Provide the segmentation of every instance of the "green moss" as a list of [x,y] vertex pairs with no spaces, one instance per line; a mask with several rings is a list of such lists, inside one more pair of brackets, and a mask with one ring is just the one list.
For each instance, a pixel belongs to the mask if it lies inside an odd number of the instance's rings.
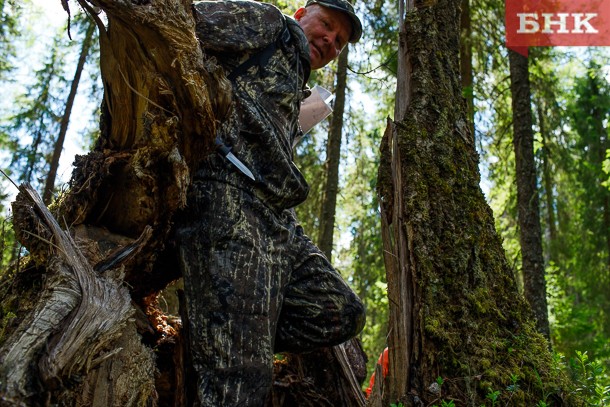
[[483,369],[488,370],[489,370],[492,365],[492,363],[489,359],[483,358],[480,359],[480,364]]
[[[415,288],[411,294],[419,313],[413,316],[413,331],[421,336],[414,341],[421,349],[423,362],[415,367],[422,387],[415,390],[423,397],[428,386],[439,374],[444,380],[442,397],[461,401],[460,405],[477,406],[490,404],[487,394],[499,391],[500,405],[516,405],[533,406],[549,394],[569,394],[570,385],[560,372],[553,369],[547,342],[536,332],[526,303],[518,293],[514,277],[505,257],[501,242],[495,230],[492,214],[479,187],[478,158],[470,141],[455,128],[466,118],[461,111],[462,95],[456,69],[457,50],[442,48],[439,31],[450,25],[439,24],[438,16],[429,11],[420,10],[407,16],[410,60],[413,72],[410,85],[413,93],[408,111],[396,126],[402,184],[393,186],[403,194],[403,208],[399,208],[404,229],[409,231],[408,256]],[[458,3],[446,3],[443,7],[454,6]]]

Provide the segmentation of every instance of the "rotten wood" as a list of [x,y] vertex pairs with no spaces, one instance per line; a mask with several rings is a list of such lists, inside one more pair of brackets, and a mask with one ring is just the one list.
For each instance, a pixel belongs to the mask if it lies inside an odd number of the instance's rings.
[[[184,206],[191,173],[206,153],[211,152],[217,123],[228,110],[231,102],[230,85],[213,59],[205,58],[194,33],[194,21],[188,1],[171,1],[139,2],[112,0],[78,1],[97,21],[100,32],[100,58],[104,89],[104,101],[102,107],[101,134],[92,152],[78,159],[70,184],[72,189],[58,204],[58,211],[71,224],[101,225],[116,233],[135,238],[148,226],[154,228],[149,253],[152,257],[160,250],[169,230],[172,216],[177,209]],[[109,19],[105,26],[96,15],[92,6],[104,10]],[[154,261],[140,262],[139,267],[149,271]]]

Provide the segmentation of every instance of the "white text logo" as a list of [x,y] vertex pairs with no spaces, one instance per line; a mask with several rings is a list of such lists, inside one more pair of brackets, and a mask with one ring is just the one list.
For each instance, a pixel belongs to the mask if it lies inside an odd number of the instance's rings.
[[[534,34],[538,33],[547,34],[594,34],[599,32],[591,23],[591,20],[599,15],[596,13],[540,13],[540,19],[538,13],[518,13],[519,21],[519,28],[517,31],[518,34]],[[573,20],[572,29],[568,29],[568,21]]]

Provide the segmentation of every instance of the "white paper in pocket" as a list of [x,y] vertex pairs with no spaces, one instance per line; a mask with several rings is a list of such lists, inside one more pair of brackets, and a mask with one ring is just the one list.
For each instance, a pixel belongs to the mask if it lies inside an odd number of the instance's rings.
[[316,125],[326,118],[332,111],[331,103],[334,97],[328,90],[316,84],[311,91],[311,95],[302,101],[299,117],[299,123],[304,135],[308,132]]

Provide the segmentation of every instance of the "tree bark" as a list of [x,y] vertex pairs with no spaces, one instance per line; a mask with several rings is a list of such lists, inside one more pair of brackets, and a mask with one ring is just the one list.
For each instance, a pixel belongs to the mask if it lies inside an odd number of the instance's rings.
[[323,192],[321,203],[320,225],[318,241],[319,247],[329,260],[331,259],[333,247],[333,237],[335,226],[336,203],[337,199],[339,178],[339,166],[340,162],[342,134],[346,95],[348,55],[349,48],[345,47],[338,60],[335,93],[335,102],[328,137],[326,149],[326,181]]
[[536,169],[534,154],[534,136],[532,126],[531,97],[528,64],[527,58],[509,49],[509,56],[513,118],[513,143],[515,154],[517,190],[518,218],[524,285],[524,294],[534,313],[537,323],[538,330],[550,340],[550,331],[548,317],[544,261],[542,247],[542,239]]
[[80,54],[74,76],[71,85],[69,94],[65,106],[64,113],[61,120],[60,131],[55,142],[53,154],[50,163],[50,168],[45,183],[43,195],[43,200],[46,205],[51,204],[52,195],[54,191],[57,172],[59,165],[59,161],[61,156],[71,114],[83,69],[91,46],[94,31],[96,27],[94,23],[90,21],[85,34],[82,45]]
[[518,293],[516,281],[505,257],[500,238],[496,232],[492,213],[479,186],[478,159],[469,129],[459,73],[459,0],[439,0],[402,6],[399,51],[399,75],[408,75],[398,81],[395,121],[390,121],[382,142],[378,184],[382,214],[382,226],[390,308],[389,347],[389,373],[383,388],[383,406],[399,401],[408,406],[429,405],[451,400],[457,405],[485,405],[489,391],[504,389],[511,384],[511,377],[518,377],[518,391],[505,391],[498,397],[501,403],[516,405],[536,405],[547,383],[556,383],[558,387],[548,393],[545,403],[559,405],[570,382],[551,368],[552,360],[545,338],[536,331],[531,312],[523,298]]

